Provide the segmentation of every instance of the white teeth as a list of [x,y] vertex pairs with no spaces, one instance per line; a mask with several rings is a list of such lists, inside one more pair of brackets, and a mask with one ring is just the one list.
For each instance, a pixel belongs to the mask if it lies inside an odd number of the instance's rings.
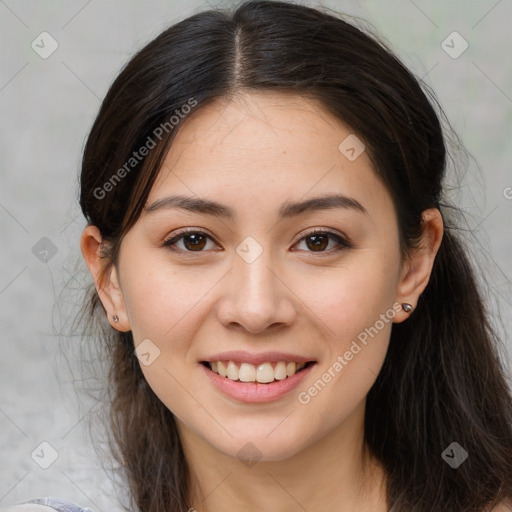
[[283,380],[287,377],[286,364],[287,363],[282,362],[278,362],[275,367],[274,369],[275,379],[278,380]]
[[250,364],[244,363],[242,363],[240,367],[239,374],[239,380],[243,382],[248,382],[255,381],[256,379],[256,370],[254,366]]
[[[217,373],[223,377],[227,377],[227,373],[226,368],[223,362],[222,361],[218,361],[217,364]],[[213,362],[212,365],[212,371],[216,371],[213,368]]]
[[270,363],[263,363],[258,366],[257,371],[256,377],[256,381],[260,383],[271,383],[274,379],[274,369]]
[[212,361],[210,365],[211,370],[223,377],[226,377],[234,381],[266,383],[270,383],[276,380],[283,380],[294,375],[300,370],[305,367],[306,363],[284,362],[277,362],[273,367],[273,363],[267,362],[261,364],[257,366],[247,363],[241,363],[239,367],[237,363],[230,361],[225,362],[221,361]]
[[296,372],[296,363],[294,362],[291,362],[287,363],[286,372],[287,370],[287,376],[289,377],[295,374]]
[[232,380],[236,381],[239,377],[239,369],[237,365],[232,361],[228,361],[227,372],[227,377]]

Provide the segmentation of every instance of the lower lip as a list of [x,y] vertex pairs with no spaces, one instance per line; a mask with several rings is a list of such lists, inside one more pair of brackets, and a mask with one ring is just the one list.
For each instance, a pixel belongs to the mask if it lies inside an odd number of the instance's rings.
[[298,386],[316,364],[314,363],[292,376],[284,379],[265,384],[250,382],[246,383],[232,380],[226,377],[221,376],[200,363],[200,365],[213,384],[222,392],[244,403],[261,403],[276,400],[284,396]]

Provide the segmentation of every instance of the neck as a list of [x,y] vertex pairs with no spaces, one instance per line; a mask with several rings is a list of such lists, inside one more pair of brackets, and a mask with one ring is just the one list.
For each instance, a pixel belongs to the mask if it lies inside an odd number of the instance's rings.
[[287,512],[291,510],[322,510],[326,512],[386,512],[386,507],[384,470],[364,451],[364,400],[355,412],[335,430],[305,449],[284,460],[272,461],[262,459],[251,466],[216,449],[177,420],[185,456],[191,474],[189,506],[199,512],[218,512],[232,509],[241,512],[252,512],[256,510],[266,510],[274,512]]

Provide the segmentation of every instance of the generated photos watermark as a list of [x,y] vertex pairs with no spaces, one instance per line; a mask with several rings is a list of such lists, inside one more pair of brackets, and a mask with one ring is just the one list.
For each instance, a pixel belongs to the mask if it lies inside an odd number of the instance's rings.
[[349,348],[342,355],[338,355],[336,360],[321,376],[315,383],[306,390],[299,393],[297,399],[302,405],[306,405],[325,388],[327,384],[339,374],[349,363],[369,342],[369,337],[372,339],[389,323],[402,308],[399,303],[395,303],[385,313],[381,314],[378,320],[371,326],[366,328],[358,334],[357,340],[353,340]]
[[190,113],[193,107],[197,106],[198,102],[193,98],[189,98],[187,102],[178,109],[175,110],[173,115],[166,122],[162,123],[152,131],[152,135],[148,136],[145,143],[136,151],[133,151],[131,157],[100,187],[95,188],[93,192],[94,197],[99,200],[105,198],[107,193],[112,191],[119,182],[123,179],[148,155],[150,151],[156,147],[157,143],[155,140],[161,141],[165,132],[167,134],[174,129],[186,115]]

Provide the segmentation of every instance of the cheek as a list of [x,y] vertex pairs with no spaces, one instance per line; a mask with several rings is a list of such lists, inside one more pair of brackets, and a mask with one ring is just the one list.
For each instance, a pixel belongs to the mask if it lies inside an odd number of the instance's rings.
[[124,270],[123,286],[127,311],[136,349],[144,340],[151,340],[150,351],[157,355],[149,366],[144,365],[141,358],[141,368],[148,383],[155,393],[173,412],[180,411],[187,406],[186,394],[182,388],[189,379],[191,351],[196,330],[200,324],[197,320],[198,315],[202,315],[207,304],[206,295],[219,279],[201,272],[194,272],[189,269],[182,269],[178,271],[169,268],[169,264],[157,258],[152,260],[148,256],[138,261],[134,258]]
[[365,254],[359,253],[347,259],[343,266],[320,275],[318,273],[304,274],[294,287],[295,291],[307,307],[308,314],[322,321],[317,324],[323,326],[323,330],[327,339],[339,341],[336,348],[342,348],[347,341],[355,339],[360,332],[374,324],[377,320],[391,308],[395,299],[399,268],[397,263],[388,258],[390,264],[386,264],[386,259],[381,255],[369,251]]
[[139,267],[137,273],[132,275],[125,287],[128,298],[126,303],[136,348],[142,342],[148,339],[155,345],[149,345],[157,356],[148,366],[140,359],[141,370],[151,389],[173,414],[185,424],[189,424],[194,414],[201,412],[198,405],[185,390],[190,387],[190,365],[187,363],[197,323],[193,322],[201,307],[201,300],[212,284],[198,277],[196,286],[193,279],[185,274],[180,275],[167,269],[165,265],[154,263],[145,268]]
[[136,266],[136,272],[126,272],[125,301],[132,330],[135,340],[146,338],[152,338],[164,341],[172,338],[173,332],[182,331],[186,327],[189,316],[201,301],[205,294],[213,285],[205,274],[191,273],[186,270],[179,272],[170,269],[163,263],[156,261],[152,264]]
[[332,424],[343,421],[367,394],[374,382],[381,368],[387,352],[393,319],[396,313],[393,307],[398,276],[399,265],[393,257],[370,251],[358,254],[335,273],[336,278],[331,274],[320,280],[302,281],[304,286],[299,293],[305,294],[310,290],[305,301],[320,321],[316,322],[323,332],[323,338],[318,343],[323,345],[321,352],[323,358],[313,381],[300,391],[299,402],[319,412],[328,409],[332,411]]

